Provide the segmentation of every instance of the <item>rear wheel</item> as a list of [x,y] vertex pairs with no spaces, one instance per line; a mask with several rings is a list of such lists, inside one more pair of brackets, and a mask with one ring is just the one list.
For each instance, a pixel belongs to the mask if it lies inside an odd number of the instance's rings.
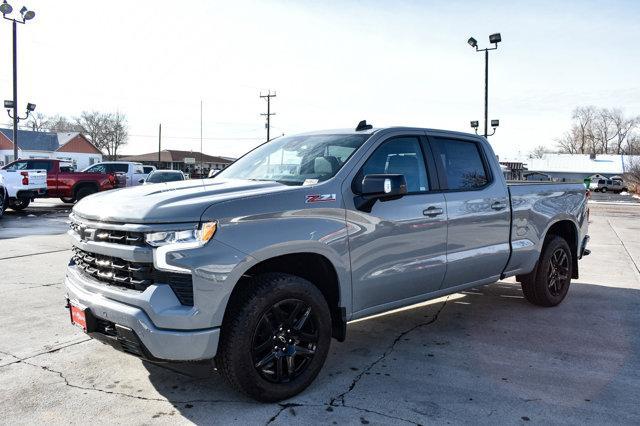
[[558,236],[552,236],[545,245],[541,256],[536,267],[533,272],[521,277],[521,284],[524,296],[530,302],[537,305],[549,307],[557,305],[563,301],[567,293],[569,288],[573,270],[573,265],[571,249],[565,240]]
[[231,303],[223,325],[219,350],[216,362],[225,379],[236,389],[259,401],[270,402],[283,400],[301,392],[314,380],[324,363],[329,349],[331,337],[331,320],[328,306],[321,292],[312,283],[292,275],[271,273],[254,277]]
[[30,204],[30,199],[26,198],[16,198],[14,199],[9,201],[8,207],[9,207],[15,211],[20,211],[26,209]]
[[88,196],[97,192],[97,190],[93,187],[85,186],[87,187],[82,187],[77,190],[76,193],[76,198],[75,196],[76,201],[79,201],[87,196]]
[[60,200],[65,203],[70,204],[74,203],[76,201],[75,198],[71,197],[61,197]]

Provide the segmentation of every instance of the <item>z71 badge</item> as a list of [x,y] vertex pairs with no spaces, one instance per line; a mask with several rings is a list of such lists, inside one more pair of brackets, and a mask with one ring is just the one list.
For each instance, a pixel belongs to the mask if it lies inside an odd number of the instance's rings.
[[336,200],[336,194],[316,194],[314,195],[306,195],[306,203],[327,202],[335,202]]

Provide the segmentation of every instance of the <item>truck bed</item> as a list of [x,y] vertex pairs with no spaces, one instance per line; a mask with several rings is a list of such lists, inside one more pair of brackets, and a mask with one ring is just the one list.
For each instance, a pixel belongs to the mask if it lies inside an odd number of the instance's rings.
[[[511,216],[511,244],[512,254],[504,274],[511,275],[532,270],[544,242],[542,237],[553,223],[558,220],[576,218],[580,226],[578,238],[583,234],[588,222],[585,193],[587,190],[582,182],[534,182],[510,181],[507,184],[512,209]],[[575,242],[580,245],[580,240]]]

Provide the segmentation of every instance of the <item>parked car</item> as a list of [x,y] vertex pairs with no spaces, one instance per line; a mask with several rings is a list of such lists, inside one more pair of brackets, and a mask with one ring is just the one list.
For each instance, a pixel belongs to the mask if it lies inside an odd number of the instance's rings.
[[28,159],[15,161],[4,167],[8,170],[25,170],[37,172],[39,171],[43,172],[44,186],[46,190],[46,194],[40,194],[39,197],[55,198],[59,198],[66,203],[72,203],[94,193],[113,189],[118,187],[116,176],[112,173],[94,173],[76,172],[74,167],[71,162],[56,159]]
[[115,174],[119,181],[119,185],[128,187],[142,184],[147,175],[144,170],[144,166],[140,163],[132,162],[124,162],[115,161],[111,162],[103,162],[97,163],[83,170],[83,172],[94,173],[100,173],[107,174],[111,173]]
[[0,169],[0,174],[3,178],[6,192],[6,197],[4,200],[4,205],[16,211],[22,210],[28,207],[33,200],[38,197],[44,197],[47,193],[47,170],[41,167],[29,167],[31,160],[19,160],[8,164]]
[[597,179],[590,183],[589,187],[592,191],[605,193],[609,191],[616,193],[627,192],[628,190],[625,184],[622,180],[616,179]]
[[486,139],[472,134],[416,128],[373,129],[362,121],[355,130],[320,132],[278,138],[258,147],[209,180],[187,181],[163,191],[151,186],[95,195],[76,204],[71,215],[73,258],[68,267],[65,282],[71,321],[92,335],[124,351],[154,362],[211,361],[233,387],[260,401],[280,401],[303,391],[317,376],[329,352],[331,338],[344,341],[348,322],[515,276],[521,284],[525,299],[538,306],[555,306],[566,297],[572,278],[578,278],[578,259],[587,254],[588,206],[583,183],[506,183],[495,155]]
[[165,183],[177,181],[182,181],[186,179],[182,171],[176,170],[153,170],[147,177],[144,182],[144,185],[160,183]]

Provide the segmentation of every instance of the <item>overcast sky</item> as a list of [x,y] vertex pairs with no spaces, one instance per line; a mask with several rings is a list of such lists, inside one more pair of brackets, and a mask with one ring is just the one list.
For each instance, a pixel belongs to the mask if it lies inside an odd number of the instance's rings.
[[[278,96],[272,101],[272,136],[326,128],[353,127],[364,118],[376,126],[409,125],[469,131],[469,120],[483,118],[484,57],[470,48],[465,41],[472,35],[485,47],[490,33],[501,32],[503,41],[490,56],[490,95],[489,118],[500,118],[500,128],[490,140],[501,157],[528,152],[538,144],[554,147],[554,140],[568,128],[573,107],[587,104],[622,108],[629,114],[640,115],[640,1],[566,1],[532,2],[508,1],[259,1],[117,1],[25,0],[25,4],[37,12],[34,20],[19,28],[19,97],[22,109],[27,101],[36,103],[41,113],[75,116],[84,110],[119,111],[126,113],[130,126],[129,143],[122,152],[134,154],[157,150],[157,123],[163,124],[163,148],[200,150],[200,99],[204,104],[204,153],[236,157],[265,139],[264,117],[266,102],[258,97],[260,91],[275,90]],[[11,29],[8,21],[0,21],[0,91],[5,98],[11,98]],[[23,4],[10,0],[16,10]]]

